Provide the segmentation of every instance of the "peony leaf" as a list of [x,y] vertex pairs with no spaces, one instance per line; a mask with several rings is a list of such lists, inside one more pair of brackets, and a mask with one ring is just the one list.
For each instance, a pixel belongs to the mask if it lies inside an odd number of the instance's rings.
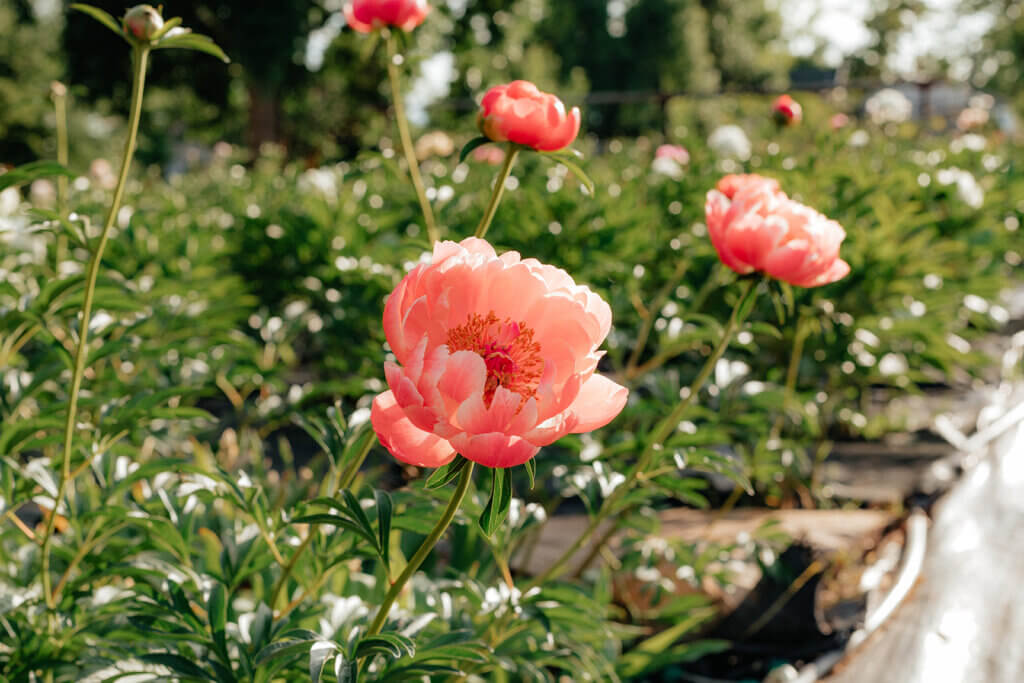
[[101,9],[87,4],[79,3],[72,3],[70,8],[87,14],[111,30],[123,39],[127,40],[122,29],[112,15]]
[[591,197],[595,195],[595,184],[583,170],[574,162],[564,157],[557,158],[557,162],[567,167],[580,181],[586,188]]
[[392,500],[390,496],[386,491],[380,490],[375,490],[376,505],[378,520],[378,528],[380,555],[386,567],[390,567],[390,545],[391,523],[393,508]]
[[459,163],[462,163],[471,152],[477,148],[492,142],[490,139],[484,136],[479,136],[472,139],[464,145],[459,155]]
[[535,485],[536,467],[535,460],[532,458],[524,463],[524,467],[526,471],[529,478],[530,485],[530,489],[533,490]]
[[469,460],[457,454],[453,460],[447,464],[435,470],[426,481],[425,486],[428,489],[436,489],[444,486],[456,478],[464,467],[469,464]]
[[230,59],[212,39],[204,35],[192,33],[189,29],[179,29],[171,35],[165,35],[159,42],[155,44],[153,49],[170,49],[174,48],[194,50],[209,54],[219,59],[225,63],[230,63]]
[[479,524],[485,535],[490,536],[497,530],[506,519],[512,496],[511,479],[510,472],[504,468],[492,468],[492,481],[490,497],[479,519]]

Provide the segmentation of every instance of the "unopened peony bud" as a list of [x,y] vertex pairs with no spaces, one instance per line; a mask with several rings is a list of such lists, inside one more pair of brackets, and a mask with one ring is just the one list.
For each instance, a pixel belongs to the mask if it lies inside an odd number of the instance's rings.
[[126,34],[140,41],[149,42],[163,27],[164,21],[158,10],[147,4],[135,6],[127,11],[123,19],[123,28]]

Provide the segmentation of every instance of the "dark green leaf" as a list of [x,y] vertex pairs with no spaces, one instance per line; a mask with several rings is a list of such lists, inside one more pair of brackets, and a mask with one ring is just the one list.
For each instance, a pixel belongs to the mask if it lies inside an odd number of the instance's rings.
[[479,524],[485,535],[490,536],[499,528],[506,518],[512,495],[510,472],[504,468],[492,468],[492,483],[490,497],[479,519]]
[[375,493],[378,522],[379,543],[381,556],[386,566],[389,566],[391,523],[393,508],[393,504],[390,495],[385,491],[376,489]]
[[[327,641],[321,641],[312,645],[310,650],[309,669],[311,683],[320,683],[321,678],[325,667],[328,661],[337,653],[338,649],[334,644]],[[340,653],[336,656],[342,657]]]
[[383,633],[361,639],[355,650],[355,658],[359,659],[370,654],[383,654],[393,659],[397,659],[404,656],[413,657],[416,651],[415,645],[411,639],[396,633]]
[[460,455],[456,454],[455,458],[447,464],[435,470],[428,478],[425,484],[426,489],[436,489],[444,486],[457,477],[465,466],[469,464],[469,460]]
[[177,654],[169,653],[148,653],[140,656],[139,659],[144,662],[162,665],[174,671],[174,672],[191,680],[198,680],[209,681],[216,679],[190,660]]
[[492,142],[490,139],[484,136],[479,136],[472,139],[464,145],[459,155],[459,163],[463,162],[470,153],[477,148]]
[[227,617],[227,591],[222,583],[216,582],[211,590],[208,605],[208,617],[214,642],[223,656],[227,657],[226,631],[225,633]]

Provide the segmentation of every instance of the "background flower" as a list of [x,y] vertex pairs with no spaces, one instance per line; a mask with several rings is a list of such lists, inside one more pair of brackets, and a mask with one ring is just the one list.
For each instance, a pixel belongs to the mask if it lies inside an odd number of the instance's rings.
[[530,147],[539,151],[554,151],[565,148],[575,140],[579,132],[581,121],[580,110],[575,107],[567,113],[561,100],[553,95],[541,92],[535,85],[527,81],[518,80],[507,84],[492,87],[483,97],[477,123],[483,135],[496,142],[508,141]]
[[828,284],[844,277],[849,271],[849,265],[839,257],[839,247],[846,234],[840,225],[812,209],[790,199],[780,190],[777,181],[752,174],[743,176],[727,176],[707,195],[706,214],[709,236],[723,263],[741,275],[758,271],[797,286],[810,287]]
[[355,0],[344,6],[344,15],[349,26],[358,32],[367,33],[385,26],[391,26],[410,31],[420,25],[431,9],[425,0]]

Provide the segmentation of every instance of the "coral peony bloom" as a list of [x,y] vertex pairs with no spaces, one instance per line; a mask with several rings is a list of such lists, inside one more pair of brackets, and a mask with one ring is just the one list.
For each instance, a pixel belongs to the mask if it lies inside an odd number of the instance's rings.
[[783,94],[776,98],[773,104],[772,109],[774,116],[782,123],[788,125],[794,125],[799,123],[802,119],[802,110],[801,105],[797,102],[788,94]]
[[410,31],[420,25],[431,9],[425,0],[354,0],[344,6],[343,11],[348,25],[357,32],[367,33],[386,26],[396,27],[405,31]]
[[447,241],[435,244],[432,261],[415,267],[399,284],[387,300],[383,321],[386,337],[398,363],[384,364],[389,390],[375,397],[370,418],[381,443],[398,459],[417,466],[438,467],[450,461],[456,452],[484,466],[505,468],[525,463],[542,447],[569,433],[587,432],[609,423],[625,406],[628,389],[594,372],[603,353],[597,349],[610,330],[611,312],[607,303],[585,286],[577,285],[566,272],[510,251],[499,256],[485,240],[471,237],[459,243]]
[[849,272],[849,265],[839,257],[839,247],[846,233],[838,223],[787,197],[779,188],[777,181],[751,174],[726,176],[707,196],[705,209],[709,235],[722,262],[737,273],[744,274],[760,271],[774,278],[802,287],[820,286],[839,280]]
[[486,92],[482,100],[477,122],[483,135],[495,142],[509,141],[541,151],[554,151],[562,149],[571,144],[577,136],[581,125],[580,110],[575,107],[567,114],[564,106],[560,99],[553,95],[539,91],[535,85],[526,81],[518,80],[504,85],[494,86]]

